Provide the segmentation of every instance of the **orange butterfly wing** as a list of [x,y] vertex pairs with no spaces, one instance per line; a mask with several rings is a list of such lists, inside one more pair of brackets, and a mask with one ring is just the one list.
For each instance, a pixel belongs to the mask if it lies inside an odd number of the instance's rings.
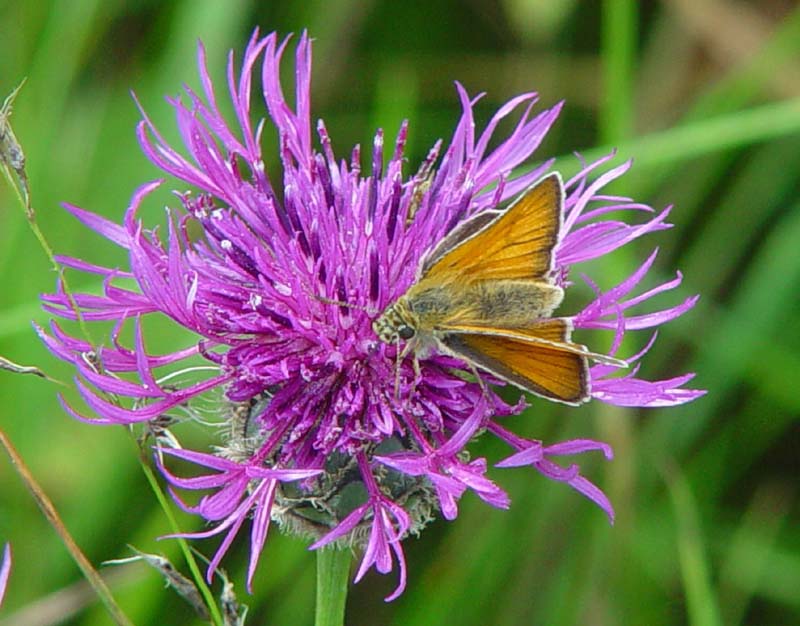
[[[553,250],[558,240],[561,224],[564,193],[560,175],[551,174],[538,181],[504,212],[486,212],[469,219],[447,236],[423,261],[418,279],[405,296],[421,312],[425,304],[432,306],[433,314],[426,314],[422,329],[435,331],[437,340],[446,351],[523,389],[547,398],[571,404],[579,404],[589,399],[588,352],[585,347],[570,342],[571,327],[566,320],[546,317],[560,301],[561,293],[548,276],[553,267]],[[526,306],[533,308],[547,301],[538,320],[526,320],[518,312],[520,296],[524,296]],[[473,303],[468,296],[481,283],[506,284],[507,298],[498,297],[502,289],[478,291],[481,295]],[[489,293],[495,293],[494,309]]]
[[453,280],[467,281],[541,279],[552,269],[552,252],[558,238],[560,228],[564,193],[560,177],[554,173],[543,178],[530,188],[505,211],[487,223],[487,214],[480,214],[469,220],[453,233],[462,240],[453,243],[454,237],[448,237],[430,254],[430,259],[423,263],[422,275],[416,285],[424,287],[423,283],[439,284]]
[[533,327],[524,330],[525,340],[493,333],[487,328],[484,333],[453,332],[445,335],[439,339],[450,352],[465,359],[479,367],[523,389],[538,395],[570,404],[579,404],[589,399],[588,364],[583,346],[569,343],[569,326],[565,320],[555,318],[545,320]]

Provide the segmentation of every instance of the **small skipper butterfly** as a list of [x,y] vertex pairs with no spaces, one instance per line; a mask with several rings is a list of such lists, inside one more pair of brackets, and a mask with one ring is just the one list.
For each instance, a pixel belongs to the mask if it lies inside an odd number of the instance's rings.
[[569,319],[551,316],[563,300],[563,290],[554,280],[554,249],[559,239],[562,223],[564,192],[560,174],[554,173],[544,177],[523,192],[519,198],[503,211],[485,211],[467,220],[450,233],[422,259],[415,282],[373,322],[373,330],[381,341],[391,344],[406,342],[397,362],[413,351],[415,370],[419,372],[418,360],[435,351],[459,358],[474,368],[479,368],[526,391],[553,400],[573,405],[581,404],[590,398],[588,358],[624,367],[625,361],[589,352],[586,347],[571,341],[572,324]]

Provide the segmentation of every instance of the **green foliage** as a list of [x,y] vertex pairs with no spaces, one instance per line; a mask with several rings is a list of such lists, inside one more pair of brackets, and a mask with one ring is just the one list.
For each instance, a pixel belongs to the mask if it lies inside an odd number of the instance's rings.
[[[524,1],[367,3],[350,0],[270,2],[54,0],[0,5],[0,22],[15,25],[0,38],[0,94],[7,94],[27,75],[11,121],[26,152],[32,199],[41,228],[56,250],[114,266],[126,263],[118,248],[102,242],[58,207],[65,200],[118,220],[135,186],[160,175],[139,152],[133,132],[138,115],[130,89],[169,138],[177,136],[163,94],[177,94],[183,81],[196,87],[195,44],[202,38],[221,95],[227,49],[242,50],[254,26],[286,33],[307,28],[315,39],[314,116],[324,117],[340,155],[371,139],[375,125],[393,134],[404,116],[411,121],[411,170],[437,138],[449,136],[459,111],[452,80],[488,94],[480,106],[485,115],[520,91],[538,90],[545,105],[566,97],[565,113],[539,155],[597,154],[600,145],[620,144],[619,160],[634,157],[635,167],[615,189],[657,206],[675,202],[672,230],[653,237],[664,277],[677,265],[686,275],[681,295],[703,294],[696,310],[663,329],[645,374],[656,378],[697,370],[697,386],[710,389],[707,397],[679,409],[633,411],[594,405],[574,412],[541,404],[515,420],[515,429],[547,440],[590,435],[613,444],[616,459],[585,468],[617,506],[617,524],[610,528],[600,510],[562,486],[523,470],[493,471],[514,498],[511,511],[496,511],[468,496],[456,523],[439,522],[407,546],[410,584],[404,596],[388,606],[382,600],[395,582],[371,573],[349,593],[347,624],[426,624],[497,625],[548,624],[787,624],[800,622],[800,514],[797,503],[800,396],[795,394],[800,371],[800,200],[800,82],[800,12],[775,14],[792,3],[693,3],[568,2]],[[93,563],[129,555],[127,544],[182,562],[175,542],[153,540],[170,531],[121,428],[91,428],[66,417],[55,397],[60,388],[40,378],[0,372],[0,421],[64,517],[65,522]],[[81,607],[62,622],[84,626],[109,623],[101,608],[73,587],[80,574],[3,457],[0,461],[0,544],[11,540],[16,558],[1,619],[65,588]],[[33,335],[29,320],[47,322],[37,305],[38,294],[53,289],[55,277],[10,188],[0,185],[0,355],[68,382],[73,372],[50,356]],[[273,533],[249,598],[243,591],[246,541],[233,550],[225,563],[254,624],[312,623],[315,561],[301,542]],[[192,624],[198,622],[150,569],[140,566],[117,571],[111,585],[125,611],[136,624]],[[608,284],[636,263],[637,249],[608,266]],[[182,342],[166,326],[158,342],[165,350]],[[198,521],[181,514],[178,522],[188,531]],[[558,165],[569,171],[577,162],[568,155]],[[198,545],[208,555],[217,544],[214,540]],[[490,462],[503,452],[487,447]]]

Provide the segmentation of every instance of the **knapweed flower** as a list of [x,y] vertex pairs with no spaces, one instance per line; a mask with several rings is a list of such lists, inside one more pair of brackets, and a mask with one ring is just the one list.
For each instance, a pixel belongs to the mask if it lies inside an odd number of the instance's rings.
[[[230,425],[227,445],[212,452],[164,449],[158,464],[177,490],[211,490],[193,506],[179,502],[214,525],[196,536],[225,535],[210,569],[211,573],[243,524],[250,520],[251,554],[249,583],[271,522],[314,539],[312,549],[333,543],[365,548],[357,580],[372,566],[383,574],[399,567],[400,583],[390,599],[402,592],[406,578],[402,541],[439,514],[450,521],[457,516],[460,496],[469,489],[493,507],[508,508],[510,496],[487,476],[487,459],[470,457],[466,446],[475,435],[487,431],[510,445],[510,455],[496,467],[527,466],[582,493],[613,518],[611,502],[572,464],[563,467],[558,458],[596,450],[611,459],[609,446],[586,438],[549,444],[516,436],[495,418],[522,412],[525,399],[511,405],[476,380],[469,365],[444,354],[423,355],[417,370],[410,355],[398,363],[398,346],[379,342],[371,325],[377,316],[409,288],[424,255],[467,217],[500,207],[550,170],[549,160],[519,174],[558,116],[561,104],[534,114],[535,93],[521,94],[499,109],[479,133],[472,113],[477,100],[456,84],[462,112],[449,143],[437,142],[414,174],[405,171],[407,124],[402,125],[388,150],[380,129],[367,155],[357,145],[347,158],[339,158],[322,120],[313,125],[310,110],[311,43],[303,34],[296,49],[294,105],[283,94],[278,68],[289,41],[252,35],[239,73],[230,55],[227,86],[236,120],[232,125],[221,114],[201,45],[198,51],[202,96],[187,88],[183,99],[171,99],[184,145],[181,151],[170,146],[145,114],[137,130],[146,157],[190,192],[176,192],[176,206],[166,209],[166,228],[148,228],[138,216],[140,206],[163,181],[147,182],[135,192],[121,225],[72,205],[65,206],[77,219],[129,253],[129,270],[102,267],[78,258],[60,257],[62,266],[102,277],[102,294],[56,292],[43,297],[46,309],[63,318],[93,321],[115,320],[109,344],[97,348],[54,324],[40,335],[55,354],[77,366],[77,388],[99,424],[149,423],[176,415],[215,390],[222,390],[228,407],[220,418]],[[629,168],[629,163],[602,171],[612,155],[588,165],[566,183],[562,230],[554,251],[556,284],[569,289],[575,265],[605,255],[649,233],[668,228],[667,213],[602,191]],[[627,279],[607,290],[585,279],[595,295],[582,311],[556,313],[570,318],[575,329],[605,329],[612,335],[610,354],[617,358],[625,331],[656,328],[692,308],[695,297],[665,310],[632,314],[653,296],[678,286],[681,276],[645,291],[640,288],[655,258],[655,253]],[[591,398],[611,404],[645,407],[684,404],[703,392],[684,388],[691,375],[653,382],[637,378],[637,363],[652,345],[627,359],[630,370],[599,362],[589,371]],[[175,353],[154,354],[141,322],[148,315],[167,316],[197,337]],[[268,171],[261,153],[263,133],[278,134],[280,171]],[[267,117],[251,121],[251,84],[258,65]],[[207,469],[206,475],[184,479],[163,467],[174,456]],[[519,117],[507,138],[496,137],[497,126],[512,114]],[[203,379],[190,365],[200,358],[215,371]],[[633,226],[611,215],[646,216]],[[123,329],[133,326],[133,346],[122,343]],[[91,419],[65,405],[79,419]]]

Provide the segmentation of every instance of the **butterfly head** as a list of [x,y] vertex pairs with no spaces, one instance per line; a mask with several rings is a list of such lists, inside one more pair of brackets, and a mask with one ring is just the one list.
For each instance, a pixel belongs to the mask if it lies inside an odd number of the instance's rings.
[[389,344],[395,344],[401,341],[407,341],[413,338],[417,333],[417,321],[414,314],[405,298],[401,298],[390,306],[373,322],[372,326],[375,333],[382,342]]

